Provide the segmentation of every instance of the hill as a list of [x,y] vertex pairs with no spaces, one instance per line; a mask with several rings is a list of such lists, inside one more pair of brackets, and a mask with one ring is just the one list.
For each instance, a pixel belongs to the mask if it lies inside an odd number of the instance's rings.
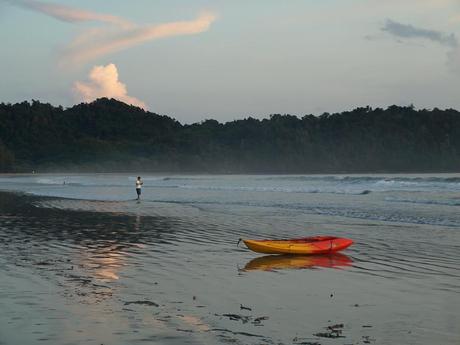
[[112,99],[101,98],[89,104],[80,104],[67,109],[36,101],[13,104],[0,104],[0,172],[59,171],[96,171],[100,172],[149,171],[220,173],[318,173],[407,172],[460,171],[460,113],[455,110],[416,110],[412,107],[391,106],[386,109],[365,107],[336,114],[309,115],[299,118],[295,116],[276,114],[262,120],[251,118],[223,123],[212,120],[185,126],[172,118],[148,112]]

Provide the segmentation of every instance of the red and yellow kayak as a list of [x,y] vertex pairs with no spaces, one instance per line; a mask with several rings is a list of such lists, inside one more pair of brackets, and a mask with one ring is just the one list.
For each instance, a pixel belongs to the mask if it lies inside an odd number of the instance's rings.
[[319,254],[327,254],[337,252],[348,247],[354,243],[351,239],[328,236],[317,236],[313,237],[309,237],[293,239],[275,240],[242,240],[250,250],[260,253],[269,254],[296,254],[300,255]]

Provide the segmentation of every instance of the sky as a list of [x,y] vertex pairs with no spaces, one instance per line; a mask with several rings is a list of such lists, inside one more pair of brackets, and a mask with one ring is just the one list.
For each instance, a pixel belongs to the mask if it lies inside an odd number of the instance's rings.
[[223,122],[247,117],[264,118],[271,114],[319,115],[325,112],[340,112],[362,106],[382,107],[413,104],[417,108],[460,108],[460,0],[157,0],[41,0],[0,0],[0,102],[14,103],[33,99],[67,107],[101,97],[112,97],[155,113],[168,115],[186,124],[213,118]]

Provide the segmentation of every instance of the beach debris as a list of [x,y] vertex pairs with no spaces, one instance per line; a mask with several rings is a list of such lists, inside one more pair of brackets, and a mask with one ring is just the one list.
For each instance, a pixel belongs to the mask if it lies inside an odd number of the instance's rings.
[[194,331],[190,329],[186,329],[176,328],[177,331],[184,332],[193,333]]
[[256,334],[245,332],[237,332],[226,329],[218,328],[214,328],[209,331],[215,332],[228,333],[235,335],[240,335],[249,337],[253,337],[264,338],[264,337],[265,336]]
[[159,304],[156,303],[151,301],[145,300],[142,301],[140,300],[136,301],[128,301],[123,304],[125,305],[129,305],[133,304],[142,305],[150,306],[159,307]]
[[337,332],[319,332],[314,334],[314,336],[318,337],[327,338],[333,338],[333,339],[337,338],[341,338],[345,337],[341,335],[341,331]]
[[[244,324],[248,323],[249,322],[255,326],[263,326],[262,322],[269,319],[269,317],[267,316],[262,316],[256,317],[252,316],[229,313],[225,314],[222,314],[223,317],[227,317],[229,320],[236,321],[240,321]],[[218,316],[220,315],[216,314],[214,315]]]
[[321,345],[321,343],[314,341],[307,341],[308,338],[300,338],[296,336],[296,337],[292,338],[294,339],[292,340],[295,345]]
[[196,296],[192,296],[194,297],[191,299],[196,300]]
[[342,323],[338,324],[337,324],[330,326],[328,326],[327,329],[332,330],[340,329],[344,328],[344,324]]
[[244,306],[245,305],[240,304],[240,310],[245,310],[252,311],[252,308]]
[[341,324],[336,324],[329,326],[326,327],[327,332],[320,332],[313,334],[313,335],[317,337],[328,338],[333,338],[333,339],[338,338],[342,338],[346,337],[342,335],[342,330],[344,327],[344,323],[339,323]]
[[270,318],[267,316],[262,316],[260,317],[256,317],[253,321],[253,323],[260,323],[262,321],[267,320]]
[[235,314],[227,313],[229,314],[223,314],[222,316],[226,317],[233,321],[240,321],[244,324],[250,321],[251,317],[252,316],[250,316]]
[[376,340],[374,339],[369,336],[362,336],[363,342],[363,343],[368,344],[369,344],[374,341]]
[[361,307],[368,307],[377,306],[374,304],[362,304],[354,303],[356,304],[351,304],[350,307],[360,308]]

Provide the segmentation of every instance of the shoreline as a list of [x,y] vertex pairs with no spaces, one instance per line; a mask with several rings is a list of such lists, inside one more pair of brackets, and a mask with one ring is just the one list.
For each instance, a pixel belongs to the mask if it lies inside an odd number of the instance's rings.
[[154,172],[145,171],[121,172],[79,172],[73,171],[71,172],[37,172],[33,173],[19,172],[0,172],[0,177],[3,176],[51,176],[55,175],[59,176],[76,175],[82,175],[86,176],[97,175],[146,175],[161,176],[165,175],[180,176],[388,176],[411,175],[421,175],[425,176],[430,175],[460,175],[460,171],[456,172],[448,171],[420,172],[361,172],[347,172],[325,173],[217,173],[195,172],[170,172],[167,171],[163,172],[152,171]]

